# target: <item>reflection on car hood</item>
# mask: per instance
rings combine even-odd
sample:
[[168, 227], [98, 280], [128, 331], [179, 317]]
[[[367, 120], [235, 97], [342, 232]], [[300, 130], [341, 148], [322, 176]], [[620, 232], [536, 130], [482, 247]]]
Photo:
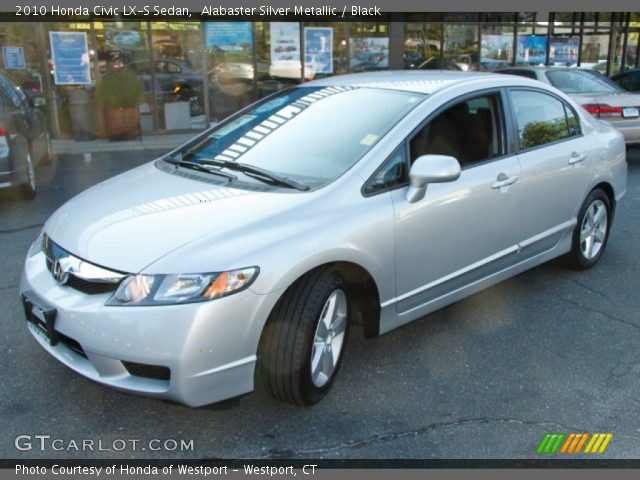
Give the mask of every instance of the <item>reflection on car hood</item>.
[[72, 199], [56, 211], [45, 224], [45, 231], [53, 241], [76, 256], [106, 268], [128, 272], [138, 272], [168, 253], [194, 240], [222, 233], [241, 226], [246, 229], [254, 221], [296, 206], [306, 195], [283, 193], [249, 191], [225, 186], [220, 186], [161, 172], [151, 163], [134, 169], [95, 186]]

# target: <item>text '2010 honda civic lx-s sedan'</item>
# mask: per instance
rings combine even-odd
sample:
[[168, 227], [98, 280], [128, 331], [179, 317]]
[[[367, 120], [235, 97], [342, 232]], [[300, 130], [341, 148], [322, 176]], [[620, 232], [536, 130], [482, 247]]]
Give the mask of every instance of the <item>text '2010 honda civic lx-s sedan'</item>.
[[266, 389], [277, 398], [297, 404], [312, 404], [326, 395], [338, 371], [350, 324], [361, 323], [366, 337], [380, 335], [564, 253], [577, 268], [591, 268], [604, 252], [617, 203], [626, 191], [625, 145], [621, 133], [592, 117], [557, 89], [525, 78], [460, 72], [384, 72], [326, 78], [280, 92], [243, 110], [165, 156], [96, 185], [68, 202], [53, 214], [28, 253], [20, 289], [30, 332], [49, 353], [81, 375], [121, 390], [199, 406], [250, 392], [258, 368]]

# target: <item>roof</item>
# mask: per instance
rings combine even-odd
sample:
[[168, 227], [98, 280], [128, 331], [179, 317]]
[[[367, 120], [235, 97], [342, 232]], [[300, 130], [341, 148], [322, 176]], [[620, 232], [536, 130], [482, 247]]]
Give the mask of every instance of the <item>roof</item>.
[[427, 94], [431, 94], [450, 85], [465, 83], [480, 79], [503, 78], [503, 75], [489, 73], [475, 72], [449, 71], [445, 70], [441, 71], [432, 70], [428, 71], [401, 70], [393, 71], [370, 72], [329, 77], [302, 84], [306, 86], [352, 86], [384, 88]]

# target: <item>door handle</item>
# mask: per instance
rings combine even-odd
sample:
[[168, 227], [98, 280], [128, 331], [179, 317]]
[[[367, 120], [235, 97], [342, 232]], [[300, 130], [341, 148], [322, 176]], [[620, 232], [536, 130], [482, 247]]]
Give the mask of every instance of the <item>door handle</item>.
[[587, 156], [585, 153], [579, 153], [574, 151], [571, 155], [568, 163], [571, 164], [576, 164], [581, 162], [585, 160]]
[[491, 186], [492, 189], [499, 189], [511, 185], [515, 183], [519, 180], [519, 177], [517, 176], [508, 177], [506, 174], [502, 173], [498, 175], [498, 176], [495, 182]]

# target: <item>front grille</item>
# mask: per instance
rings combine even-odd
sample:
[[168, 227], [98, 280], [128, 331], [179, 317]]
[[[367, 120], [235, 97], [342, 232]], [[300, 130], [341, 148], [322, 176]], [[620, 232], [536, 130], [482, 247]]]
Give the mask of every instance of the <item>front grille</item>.
[[93, 282], [82, 279], [73, 275], [70, 275], [68, 281], [67, 279], [66, 285], [77, 290], [89, 295], [96, 294], [111, 292], [115, 291], [119, 285], [117, 283], [113, 283]]
[[170, 380], [170, 371], [169, 367], [136, 363], [132, 362], [122, 361], [122, 363], [125, 368], [131, 375], [148, 378], [159, 380]]
[[[46, 234], [43, 241], [47, 270], [51, 273], [55, 280], [62, 284], [89, 295], [113, 292], [116, 290], [125, 273], [108, 270], [76, 257], [53, 242]], [[91, 274], [97, 273], [98, 278], [83, 278], [82, 272], [88, 265], [91, 269]], [[55, 270], [65, 264], [63, 275], [57, 275], [61, 272]]]

